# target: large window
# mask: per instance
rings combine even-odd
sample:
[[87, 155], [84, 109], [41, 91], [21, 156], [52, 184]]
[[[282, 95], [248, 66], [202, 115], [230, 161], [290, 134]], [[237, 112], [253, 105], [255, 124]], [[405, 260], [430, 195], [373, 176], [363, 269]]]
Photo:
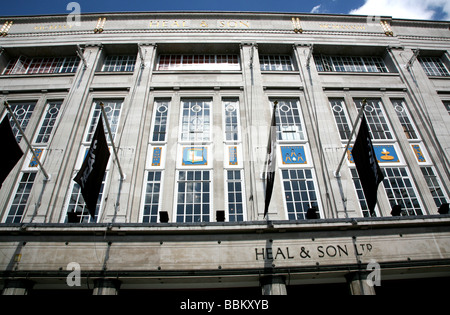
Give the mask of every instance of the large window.
[[375, 56], [362, 57], [358, 56], [334, 56], [318, 55], [314, 55], [317, 71], [322, 72], [350, 72], [373, 73], [385, 73], [389, 72], [386, 66], [384, 61], [381, 57]]
[[439, 207], [443, 204], [448, 202], [446, 198], [445, 194], [441, 186], [438, 178], [434, 171], [433, 167], [429, 166], [425, 166], [421, 167], [422, 174], [423, 174], [430, 192], [437, 207]]
[[212, 102], [210, 99], [206, 100], [190, 99], [182, 100], [182, 104], [181, 141], [202, 142], [206, 141], [210, 141], [211, 137], [211, 110]]
[[160, 55], [158, 61], [157, 70], [240, 70], [239, 59], [238, 55], [210, 55], [207, 54], [203, 55]]
[[146, 182], [145, 190], [143, 214], [143, 222], [150, 222], [155, 223], [158, 219], [158, 215], [159, 207], [161, 196], [161, 191], [162, 171], [155, 171], [151, 170], [151, 171], [146, 172], [146, 179], [145, 184]]
[[288, 217], [289, 220], [305, 220], [309, 208], [314, 208], [318, 211], [318, 200], [313, 177], [313, 173], [311, 169], [290, 169], [288, 170], [282, 170], [282, 178]]
[[176, 222], [210, 222], [211, 199], [210, 197], [211, 191], [211, 176], [210, 171], [206, 170], [184, 170], [178, 172], [177, 185], [177, 205]]
[[376, 216], [375, 213], [370, 213], [370, 211], [368, 207], [364, 193], [356, 168], [351, 168], [350, 170], [351, 172], [352, 178], [356, 191], [359, 203], [364, 217]]
[[[101, 112], [100, 102], [104, 104], [104, 108], [111, 130], [112, 137], [114, 138], [117, 131], [123, 100], [104, 100], [102, 101], [96, 101], [94, 109], [85, 139], [85, 142], [90, 142], [95, 131]], [[109, 136], [107, 133], [106, 126], [104, 126], [105, 130], [106, 138], [109, 143], [110, 140]]]
[[291, 58], [289, 55], [262, 55], [258, 58], [260, 58], [260, 65], [261, 71], [290, 71], [294, 70], [294, 69]]
[[161, 142], [166, 140], [168, 121], [168, 115], [170, 100], [156, 100], [154, 103], [154, 119], [151, 138], [151, 141]]
[[[70, 197], [67, 210], [67, 214], [73, 212], [77, 214], [77, 222], [70, 222], [73, 223], [80, 223], [97, 222], [100, 211], [101, 206], [103, 197], [104, 189], [108, 172], [106, 172], [103, 178], [101, 187], [97, 201], [96, 206], [94, 219], [90, 214], [87, 208], [83, 197], [81, 193], [81, 188], [77, 183], [73, 181], [71, 182], [72, 186]], [[68, 216], [66, 214], [65, 223], [68, 223]]]
[[385, 187], [386, 193], [391, 206], [397, 205], [401, 206], [402, 212], [401, 214], [406, 216], [417, 215], [422, 215], [421, 206], [414, 187], [407, 170], [405, 167], [385, 167], [387, 168], [382, 168], [385, 178], [383, 182]]
[[[110, 125], [113, 139], [117, 131], [123, 100], [104, 100], [102, 101], [95, 101], [93, 107], [91, 117], [88, 125], [86, 128], [86, 133], [82, 143], [78, 160], [75, 169], [74, 176], [81, 165], [87, 153], [100, 117], [101, 109], [99, 104], [103, 103], [109, 125]], [[97, 202], [94, 219], [91, 217], [86, 207], [79, 184], [71, 180], [70, 195], [67, 208], [67, 213], [74, 212], [77, 214], [77, 222], [97, 222], [99, 218], [101, 208], [103, 199], [104, 188], [107, 180], [108, 173], [108, 167], [103, 178], [101, 188]], [[107, 142], [109, 140], [109, 136], [105, 130]], [[66, 214], [65, 222], [68, 222], [68, 217]]]
[[421, 65], [425, 72], [428, 76], [450, 76], [450, 72], [449, 71], [444, 63], [441, 58], [437, 57], [423, 57], [419, 56], [418, 59]]
[[62, 101], [53, 101], [47, 103], [45, 115], [41, 124], [38, 134], [36, 138], [36, 144], [47, 144], [49, 141], [51, 133], [56, 124], [57, 120], [61, 107]]
[[225, 141], [231, 141], [235, 142], [240, 140], [239, 123], [240, 125], [239, 118], [239, 103], [237, 99], [223, 99], [224, 125]]
[[245, 200], [243, 196], [244, 196], [243, 180], [243, 170], [227, 170], [226, 173], [227, 178], [226, 179], [226, 190], [227, 196], [226, 196], [228, 208], [229, 221], [231, 222], [244, 221], [244, 204]]
[[341, 140], [348, 140], [351, 134], [351, 128], [349, 125], [346, 114], [345, 110], [345, 106], [344, 99], [330, 99], [329, 101], [339, 133]]
[[[382, 107], [382, 103], [380, 99], [367, 99], [367, 104], [365, 107], [364, 113], [367, 120], [368, 125], [372, 140], [388, 140], [393, 139], [393, 136], [386, 118]], [[354, 99], [355, 103], [358, 110], [362, 107], [363, 99]]]
[[102, 69], [103, 72], [133, 72], [135, 67], [136, 60], [136, 56], [134, 55], [116, 55], [112, 56], [107, 56], [105, 59]]
[[416, 131], [413, 123], [411, 119], [407, 110], [405, 101], [402, 99], [392, 99], [391, 101], [396, 113], [399, 120], [403, 128], [405, 135], [408, 139], [414, 140], [419, 139], [418, 135]]
[[[276, 113], [277, 141], [278, 140], [301, 141], [306, 139], [306, 137], [302, 121], [301, 116], [298, 99], [282, 99], [278, 101]], [[272, 104], [273, 107], [273, 101]]]
[[[19, 123], [22, 130], [25, 131], [29, 123], [32, 114], [35, 107], [36, 102], [21, 102], [13, 103], [11, 102], [10, 106], [13, 113]], [[18, 143], [20, 143], [22, 136], [19, 130], [14, 122], [12, 117], [9, 116], [9, 120], [12, 127], [13, 133], [15, 136]]]
[[78, 57], [60, 57], [30, 58], [23, 56], [18, 57], [20, 58], [13, 59], [9, 62], [2, 75], [23, 74], [45, 74], [68, 73], [72, 73], [76, 72], [79, 62]]
[[14, 197], [9, 208], [9, 211], [5, 223], [20, 223], [24, 214], [27, 204], [36, 176], [36, 172], [23, 172], [21, 177], [19, 181], [15, 192]]

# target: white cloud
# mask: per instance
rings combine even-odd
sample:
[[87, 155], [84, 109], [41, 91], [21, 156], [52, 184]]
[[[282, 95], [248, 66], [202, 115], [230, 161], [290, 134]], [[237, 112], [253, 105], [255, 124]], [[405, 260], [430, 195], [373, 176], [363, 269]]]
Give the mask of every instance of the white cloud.
[[310, 13], [319, 13], [321, 6], [322, 5], [318, 5], [314, 7], [313, 8]]
[[414, 19], [426, 19], [428, 20], [433, 19], [438, 8], [443, 11], [445, 19], [450, 19], [450, 1], [446, 0], [366, 0], [365, 4], [359, 8], [352, 10], [350, 14], [377, 16], [391, 16], [395, 18]]

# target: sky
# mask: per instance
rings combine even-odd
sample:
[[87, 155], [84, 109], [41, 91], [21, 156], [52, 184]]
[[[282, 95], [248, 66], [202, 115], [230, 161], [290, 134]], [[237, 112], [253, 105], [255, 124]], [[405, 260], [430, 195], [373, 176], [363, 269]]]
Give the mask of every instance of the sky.
[[[183, 0], [77, 0], [81, 13], [130, 12], [173, 11], [238, 11], [304, 13], [335, 14], [350, 14], [380, 16], [391, 16], [395, 18], [437, 20], [450, 21], [450, 0], [307, 0]], [[11, 16], [57, 14], [69, 14], [74, 10], [72, 6], [66, 8], [71, 1], [51, 0], [11, 0], [3, 2], [0, 8], [0, 16]]]

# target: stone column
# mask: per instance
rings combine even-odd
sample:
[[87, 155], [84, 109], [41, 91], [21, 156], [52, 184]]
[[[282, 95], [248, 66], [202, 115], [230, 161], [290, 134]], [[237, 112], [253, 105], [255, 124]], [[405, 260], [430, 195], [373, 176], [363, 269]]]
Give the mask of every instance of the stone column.
[[345, 276], [350, 287], [350, 291], [352, 295], [375, 295], [375, 291], [374, 287], [369, 285], [367, 281], [366, 281], [369, 274], [369, 272], [352, 272], [348, 274]]
[[96, 279], [94, 282], [94, 286], [93, 295], [118, 295], [118, 291], [120, 287], [120, 281], [115, 279]]
[[265, 276], [260, 279], [261, 283], [262, 291], [262, 295], [287, 295], [286, 285], [284, 276]]
[[2, 294], [3, 295], [27, 295], [29, 291], [33, 286], [35, 284], [31, 281], [26, 279], [12, 279], [6, 281]]

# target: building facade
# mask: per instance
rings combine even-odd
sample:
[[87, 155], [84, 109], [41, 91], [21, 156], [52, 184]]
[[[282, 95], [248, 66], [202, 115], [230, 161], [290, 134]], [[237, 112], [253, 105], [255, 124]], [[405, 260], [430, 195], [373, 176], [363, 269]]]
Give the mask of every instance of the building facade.
[[[194, 12], [82, 14], [80, 21], [67, 16], [2, 17], [0, 45], [0, 103], [7, 102], [40, 160], [40, 167], [4, 105], [1, 118], [8, 114], [17, 140], [25, 154], [4, 182], [0, 192], [0, 269], [3, 294], [87, 293], [114, 294], [207, 290], [211, 292], [254, 292], [266, 294], [295, 294], [300, 292], [375, 293], [412, 289], [421, 283], [432, 284], [450, 277], [449, 183], [450, 121], [450, 27], [449, 22], [400, 20], [387, 17], [269, 13]], [[117, 157], [111, 153], [94, 217], [88, 214], [78, 185], [73, 180], [84, 159], [101, 112], [103, 102], [112, 137], [106, 136], [111, 149], [117, 148]], [[384, 176], [374, 212], [369, 211], [351, 153], [357, 119], [362, 103], [377, 157]], [[264, 217], [266, 165], [271, 117], [275, 113], [276, 167], [273, 193], [268, 215]], [[381, 280], [378, 287], [365, 280]]]

